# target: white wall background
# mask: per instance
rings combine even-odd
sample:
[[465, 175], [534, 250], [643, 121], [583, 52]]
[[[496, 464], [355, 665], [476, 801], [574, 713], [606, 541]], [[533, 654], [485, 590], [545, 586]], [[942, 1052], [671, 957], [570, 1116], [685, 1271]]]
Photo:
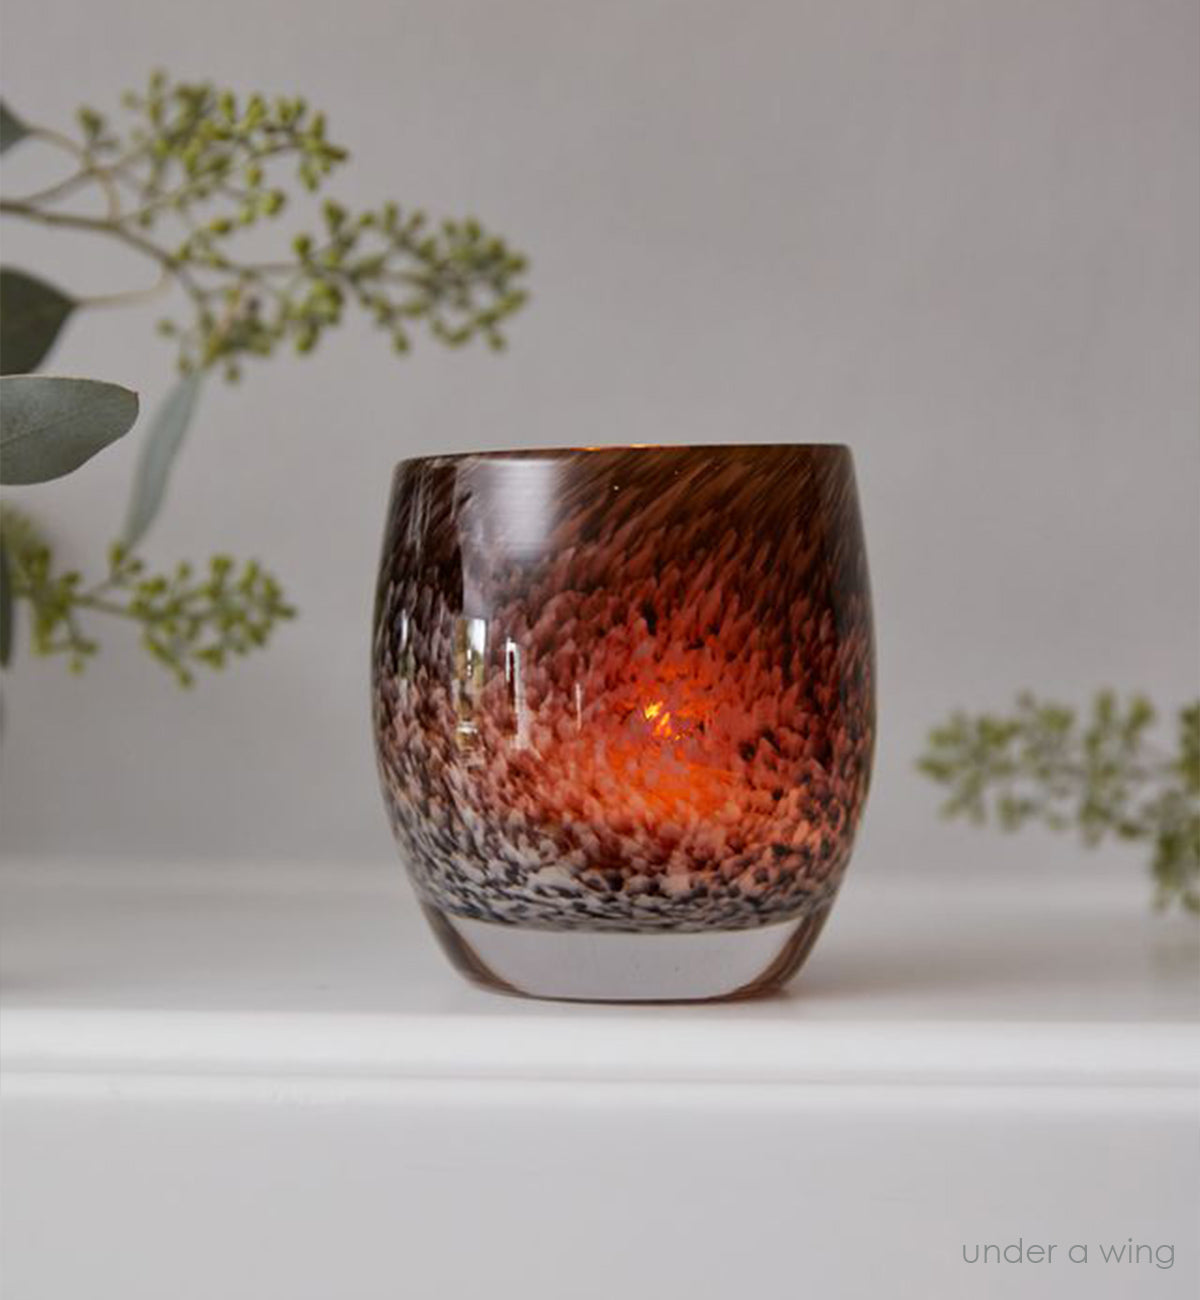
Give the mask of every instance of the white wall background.
[[[8, 853], [367, 860], [391, 857], [368, 736], [366, 682], [369, 606], [390, 465], [405, 455], [453, 448], [611, 441], [847, 440], [856, 450], [875, 583], [881, 675], [881, 739], [875, 786], [856, 871], [930, 868], [1038, 872], [1074, 849], [1033, 835], [1023, 845], [937, 824], [934, 792], [910, 768], [924, 732], [950, 705], [1001, 705], [1023, 684], [1081, 699], [1097, 685], [1140, 686], [1173, 704], [1195, 690], [1199, 649], [1198, 24], [1194, 0], [778, 0], [609, 0], [604, 5], [536, 0], [296, 0], [6, 0], [3, 93], [28, 120], [67, 124], [77, 101], [106, 106], [155, 65], [253, 90], [300, 91], [329, 110], [333, 137], [354, 149], [337, 191], [359, 205], [393, 196], [447, 214], [475, 213], [532, 255], [535, 302], [512, 326], [509, 354], [447, 354], [427, 345], [403, 363], [364, 325], [352, 324], [303, 364], [282, 358], [208, 394], [147, 553], [162, 563], [223, 549], [260, 556], [280, 573], [304, 614], [269, 651], [184, 695], [115, 629], [82, 680], [24, 653], [4, 687], [3, 845]], [[72, 479], [18, 496], [50, 525], [64, 559], [93, 564], [119, 523], [137, 447], [133, 437]], [[123, 380], [153, 403], [169, 383], [170, 347], [152, 335], [153, 310], [80, 317], [61, 343], [53, 368]], [[5, 222], [4, 257], [83, 292], [120, 288], [148, 273], [122, 253]]]

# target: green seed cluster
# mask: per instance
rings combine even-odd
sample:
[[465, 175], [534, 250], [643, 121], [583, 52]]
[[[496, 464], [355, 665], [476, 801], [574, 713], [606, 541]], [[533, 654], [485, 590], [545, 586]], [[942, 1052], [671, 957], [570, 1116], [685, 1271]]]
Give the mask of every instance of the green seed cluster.
[[253, 560], [239, 566], [227, 555], [212, 556], [205, 572], [197, 574], [186, 562], [165, 573], [149, 573], [141, 560], [114, 546], [110, 551], [107, 577], [89, 588], [77, 571], [55, 572], [51, 548], [26, 517], [6, 507], [0, 522], [14, 595], [27, 601], [32, 620], [32, 643], [37, 654], [64, 654], [72, 671], [79, 672], [100, 647], [85, 631], [81, 618], [90, 613], [116, 615], [137, 624], [144, 648], [184, 686], [192, 685], [197, 668], [220, 670], [229, 659], [265, 645], [278, 622], [294, 617], [276, 580]]
[[183, 561], [169, 574], [146, 575], [143, 563], [114, 548], [110, 558], [110, 579], [116, 587], [128, 591], [127, 615], [142, 624], [143, 647], [185, 686], [192, 684], [192, 667], [198, 665], [220, 670], [231, 656], [240, 656], [265, 645], [276, 623], [294, 616], [276, 580], [252, 559], [238, 568], [229, 555], [212, 556], [206, 574], [194, 575], [191, 566]]
[[[527, 260], [471, 219], [431, 223], [421, 210], [403, 210], [395, 203], [355, 214], [331, 198], [321, 205], [319, 225], [287, 239], [285, 256], [266, 261], [242, 257], [240, 236], [250, 227], [279, 219], [290, 208], [287, 175], [303, 190], [316, 191], [348, 154], [327, 139], [325, 117], [299, 98], [238, 97], [209, 83], [174, 83], [156, 72], [145, 91], [123, 97], [133, 124], [121, 132], [93, 108], [80, 109], [79, 120], [90, 165], [131, 197], [112, 220], [138, 240], [188, 292], [193, 310], [190, 320], [163, 319], [160, 332], [179, 341], [182, 370], [221, 366], [229, 379], [237, 379], [242, 358], [270, 356], [281, 343], [307, 354], [353, 305], [389, 334], [397, 352], [409, 351], [412, 327], [422, 321], [435, 339], [455, 347], [480, 337], [495, 349], [504, 346], [501, 324], [527, 300], [520, 282]], [[152, 242], [160, 227], [174, 236], [167, 245]]]
[[[112, 120], [89, 106], [78, 110], [79, 142], [54, 131], [20, 128], [66, 148], [77, 164], [76, 172], [34, 194], [0, 200], [5, 215], [110, 238], [150, 259], [161, 271], [153, 287], [69, 300], [55, 287], [41, 284], [42, 296], [59, 310], [50, 326], [27, 310], [25, 324], [42, 335], [39, 358], [50, 345], [68, 310], [141, 301], [168, 288], [182, 291], [186, 312], [160, 320], [159, 332], [177, 342], [179, 368], [186, 374], [214, 371], [236, 381], [246, 358], [268, 358], [283, 348], [306, 355], [354, 309], [387, 334], [396, 352], [408, 353], [417, 329], [454, 348], [479, 338], [495, 349], [504, 346], [503, 324], [525, 301], [526, 260], [473, 219], [431, 222], [422, 211], [391, 203], [356, 213], [325, 194], [313, 197], [349, 155], [327, 137], [325, 116], [298, 97], [238, 96], [209, 82], [177, 82], [156, 71], [143, 91], [127, 93]], [[104, 580], [87, 587], [79, 573], [55, 571], [51, 549], [27, 519], [7, 510], [0, 521], [0, 612], [28, 608], [34, 650], [64, 655], [77, 671], [99, 647], [82, 626], [85, 614], [117, 615], [138, 624], [145, 649], [187, 685], [197, 667], [215, 668], [265, 642], [276, 624], [293, 615], [273, 578], [252, 563], [239, 567], [217, 555], [199, 577], [185, 564], [168, 573], [148, 574], [137, 557], [114, 550]], [[99, 190], [107, 211], [73, 209], [64, 199]], [[0, 660], [10, 649], [10, 620], [0, 627]], [[298, 200], [308, 210], [285, 232]]]
[[141, 205], [133, 215], [138, 224], [149, 229], [165, 211], [186, 212], [203, 201], [221, 195], [243, 198], [234, 220], [246, 226], [283, 208], [284, 191], [265, 185], [266, 167], [273, 159], [286, 158], [294, 162], [297, 178], [307, 189], [315, 190], [328, 173], [348, 156], [345, 150], [325, 140], [325, 114], [311, 110], [302, 98], [250, 96], [241, 104], [233, 92], [217, 89], [210, 83], [172, 83], [162, 71], [153, 72], [145, 92], [126, 92], [121, 105], [133, 118], [123, 134], [95, 109], [85, 106], [76, 111], [85, 145], [97, 162], [112, 169], [132, 189], [140, 191]]
[[1040, 822], [1055, 830], [1077, 829], [1086, 845], [1096, 845], [1108, 836], [1153, 844], [1151, 866], [1160, 905], [1176, 900], [1188, 910], [1200, 911], [1200, 701], [1179, 710], [1176, 753], [1156, 752], [1146, 736], [1157, 714], [1148, 700], [1136, 695], [1124, 705], [1108, 691], [1097, 694], [1088, 717], [1080, 720], [1072, 709], [1021, 694], [1011, 716], [956, 714], [932, 732], [919, 769], [950, 790], [942, 812], [984, 825], [992, 816], [1004, 830], [1014, 830], [1029, 822]]
[[[281, 283], [273, 268], [249, 273], [228, 261], [218, 246], [226, 232], [204, 233], [202, 246], [209, 264], [236, 276], [214, 296], [205, 296], [194, 328], [183, 332], [174, 321], [160, 322], [160, 332], [184, 339], [183, 369], [223, 364], [228, 378], [237, 379], [237, 360], [241, 355], [269, 356], [281, 342], [289, 342], [299, 354], [311, 352], [326, 330], [341, 323], [348, 306], [357, 306], [389, 334], [398, 353], [410, 350], [412, 325], [424, 321], [434, 338], [457, 347], [480, 335], [496, 350], [505, 346], [500, 323], [520, 307], [526, 296], [512, 285], [525, 263], [499, 240], [486, 235], [476, 221], [444, 221], [433, 235], [425, 232], [426, 217], [419, 211], [403, 217], [394, 205], [352, 216], [332, 200], [322, 206], [325, 229], [321, 238], [302, 233], [291, 241], [295, 267]], [[198, 248], [193, 235], [188, 256]]]

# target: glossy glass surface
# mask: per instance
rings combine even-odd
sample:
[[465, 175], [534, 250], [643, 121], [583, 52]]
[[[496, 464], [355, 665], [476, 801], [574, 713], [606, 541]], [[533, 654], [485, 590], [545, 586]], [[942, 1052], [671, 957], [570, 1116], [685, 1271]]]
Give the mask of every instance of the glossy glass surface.
[[374, 624], [372, 690], [377, 755], [391, 824], [421, 899], [439, 917], [530, 929], [654, 934], [738, 931], [824, 916], [845, 869], [868, 784], [874, 733], [874, 668], [869, 588], [851, 456], [842, 446], [575, 449], [451, 456], [403, 462], [396, 469], [381, 561]]

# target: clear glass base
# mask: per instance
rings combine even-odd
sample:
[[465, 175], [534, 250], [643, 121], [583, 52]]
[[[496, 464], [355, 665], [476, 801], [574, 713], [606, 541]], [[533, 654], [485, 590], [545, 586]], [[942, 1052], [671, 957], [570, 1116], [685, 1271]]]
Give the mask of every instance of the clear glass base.
[[423, 909], [440, 943], [454, 965], [474, 983], [498, 991], [545, 999], [610, 1002], [672, 1002], [752, 997], [776, 991], [798, 971], [815, 942], [829, 912], [828, 904], [802, 918], [754, 929], [689, 932], [623, 932], [533, 929], [462, 918], [426, 905]]

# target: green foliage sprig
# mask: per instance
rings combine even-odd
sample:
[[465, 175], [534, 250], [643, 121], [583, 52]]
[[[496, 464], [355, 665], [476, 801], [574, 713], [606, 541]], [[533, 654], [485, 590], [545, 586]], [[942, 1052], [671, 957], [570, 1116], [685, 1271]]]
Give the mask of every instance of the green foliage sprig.
[[[441, 342], [459, 346], [480, 335], [495, 348], [503, 347], [502, 322], [526, 301], [520, 282], [527, 261], [471, 218], [430, 223], [425, 213], [390, 202], [356, 214], [331, 198], [322, 203], [320, 226], [293, 234], [283, 256], [268, 260], [238, 256], [238, 236], [251, 227], [280, 219], [291, 206], [287, 179], [316, 192], [349, 155], [327, 139], [325, 117], [300, 98], [239, 97], [210, 83], [174, 83], [158, 71], [144, 92], [124, 95], [125, 121], [118, 126], [92, 107], [78, 110], [81, 139], [75, 147], [78, 169], [71, 177], [36, 194], [0, 201], [0, 212], [56, 226], [79, 229], [120, 241], [158, 263], [164, 288], [172, 281], [185, 290], [191, 309], [188, 319], [163, 318], [159, 329], [178, 340], [181, 370], [222, 364], [227, 378], [236, 378], [241, 358], [269, 356], [284, 341], [307, 353], [354, 303], [390, 334], [397, 351], [408, 351], [412, 324], [423, 322]], [[89, 184], [102, 187], [109, 209], [103, 216], [62, 211], [56, 205]], [[108, 305], [107, 298], [70, 300], [77, 305]]]
[[1176, 749], [1173, 753], [1156, 749], [1147, 738], [1157, 713], [1147, 698], [1135, 695], [1123, 703], [1108, 691], [1097, 694], [1086, 718], [1067, 707], [1021, 694], [1012, 713], [999, 715], [957, 713], [932, 732], [918, 768], [950, 791], [941, 811], [948, 817], [965, 817], [980, 826], [993, 819], [1006, 831], [1037, 821], [1055, 830], [1077, 829], [1088, 847], [1111, 837], [1152, 845], [1151, 870], [1160, 907], [1176, 901], [1189, 911], [1200, 912], [1200, 700], [1178, 711]]
[[[320, 191], [349, 154], [328, 138], [325, 116], [298, 97], [239, 96], [209, 82], [176, 82], [156, 71], [144, 91], [127, 93], [113, 117], [86, 106], [78, 110], [76, 136], [29, 124], [0, 102], [0, 153], [26, 140], [52, 145], [73, 157], [73, 172], [36, 193], [0, 198], [0, 214], [53, 227], [86, 232], [135, 250], [158, 268], [153, 287], [82, 298], [18, 268], [0, 268], [0, 373], [9, 376], [37, 369], [77, 310], [135, 303], [175, 289], [187, 310], [160, 318], [158, 331], [175, 342], [181, 378], [148, 423], [117, 555], [102, 586], [125, 590], [136, 550], [162, 504], [170, 471], [193, 416], [203, 377], [213, 371], [234, 382], [248, 359], [271, 358], [282, 346], [305, 355], [354, 307], [388, 335], [396, 352], [407, 353], [418, 327], [453, 348], [478, 338], [497, 349], [504, 346], [503, 324], [524, 302], [526, 260], [472, 218], [431, 222], [423, 211], [390, 202], [356, 213], [331, 197], [322, 197], [314, 223], [291, 231], [266, 258], [259, 253], [267, 232], [257, 231], [251, 257], [242, 238], [259, 226], [275, 230], [299, 194]], [[28, 560], [14, 558], [21, 541], [0, 535], [0, 648], [10, 645], [14, 601], [32, 605], [33, 649], [52, 653], [63, 634], [76, 666], [95, 650], [90, 637], [73, 638], [67, 612], [84, 608], [82, 580], [50, 578], [50, 546], [39, 542], [45, 580], [32, 581]], [[8, 478], [9, 482], [40, 481], [66, 472], [123, 431], [86, 408], [75, 412], [78, 452], [73, 463], [46, 441], [33, 459], [36, 478]], [[142, 636], [148, 650], [174, 670], [197, 659], [192, 643], [206, 652], [198, 660], [220, 667], [232, 645]], [[57, 424], [43, 413], [79, 396], [78, 389], [62, 395], [65, 380], [26, 381], [25, 400], [45, 428]], [[119, 610], [92, 590], [92, 611], [141, 618], [147, 606], [127, 603]], [[283, 616], [277, 587], [268, 605], [272, 622]], [[101, 194], [104, 213], [72, 203]], [[192, 591], [187, 609], [204, 609], [204, 596]], [[191, 627], [183, 612], [176, 611], [177, 626]]]
[[129, 620], [139, 628], [143, 647], [184, 686], [192, 686], [197, 668], [220, 669], [228, 659], [264, 645], [278, 623], [294, 616], [274, 578], [252, 560], [239, 568], [229, 556], [213, 556], [205, 574], [195, 575], [186, 561], [167, 573], [147, 573], [145, 563], [116, 545], [110, 550], [106, 577], [87, 587], [79, 571], [54, 571], [52, 552], [30, 519], [6, 506], [2, 514], [8, 577], [15, 597], [27, 600], [33, 613], [32, 640], [36, 651], [42, 655], [64, 654], [72, 671], [79, 672], [99, 646], [86, 631], [81, 620], [86, 614], [105, 614]]

